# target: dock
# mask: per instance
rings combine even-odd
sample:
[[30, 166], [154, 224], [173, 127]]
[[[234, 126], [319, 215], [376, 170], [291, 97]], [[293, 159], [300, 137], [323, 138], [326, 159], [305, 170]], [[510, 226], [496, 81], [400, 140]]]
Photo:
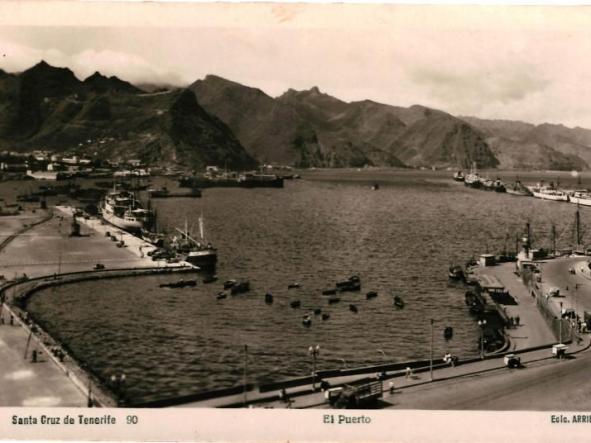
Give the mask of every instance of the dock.
[[[147, 254], [154, 246], [143, 240], [95, 218], [76, 217], [80, 227], [80, 236], [70, 236], [74, 208], [60, 206], [47, 210], [26, 211], [20, 215], [0, 218], [0, 293], [5, 300], [0, 306], [0, 370], [5, 380], [0, 396], [0, 406], [67, 406], [86, 407], [89, 403], [89, 387], [91, 392], [91, 401], [94, 405], [117, 406], [107, 389], [92, 375], [80, 367], [77, 361], [66, 353], [61, 359], [54, 351], [61, 348], [61, 344], [48, 335], [39, 325], [34, 324], [20, 308], [18, 300], [26, 297], [36, 291], [50, 286], [100, 278], [119, 278], [164, 272], [196, 272], [197, 268], [185, 262], [169, 263], [163, 260], [153, 260]], [[107, 236], [107, 232], [117, 238], [117, 243]], [[123, 241], [125, 247], [117, 247], [118, 241]]]

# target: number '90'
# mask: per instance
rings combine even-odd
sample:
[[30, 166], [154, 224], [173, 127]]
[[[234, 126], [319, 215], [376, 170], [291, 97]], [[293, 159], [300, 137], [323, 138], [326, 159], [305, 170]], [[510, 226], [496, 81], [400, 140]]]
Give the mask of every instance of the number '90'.
[[126, 417], [126, 423], [129, 424], [134, 424], [132, 425], [138, 424], [138, 417], [135, 415], [129, 415], [127, 416]]

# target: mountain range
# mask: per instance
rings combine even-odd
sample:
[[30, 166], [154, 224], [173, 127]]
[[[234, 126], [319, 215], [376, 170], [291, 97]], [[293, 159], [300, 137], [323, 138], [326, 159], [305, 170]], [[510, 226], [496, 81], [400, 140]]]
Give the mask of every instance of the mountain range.
[[249, 156], [227, 125], [204, 110], [198, 103], [195, 96], [190, 90], [184, 89], [153, 93], [146, 93], [126, 81], [96, 73], [80, 82], [68, 68], [57, 68], [42, 62], [19, 74], [0, 73], [0, 148], [10, 150], [50, 149], [56, 151], [88, 154], [105, 159], [123, 159], [138, 158], [150, 164], [181, 165], [188, 169], [202, 168], [209, 164], [226, 164], [232, 168], [251, 168], [256, 166], [256, 160]]
[[367, 100], [346, 102], [322, 92], [316, 87], [301, 91], [290, 89], [278, 97], [272, 97], [259, 90], [211, 74], [185, 88], [172, 88], [166, 85], [135, 85], [113, 76], [107, 77], [97, 72], [81, 81], [68, 68], [57, 68], [41, 62], [27, 70], [13, 75], [0, 70], [0, 148], [14, 150], [48, 149], [88, 154], [111, 159], [139, 158], [149, 163], [200, 170], [209, 163], [239, 169], [247, 169], [263, 163], [283, 164], [301, 167], [356, 167], [369, 166], [469, 168], [474, 162], [481, 168], [524, 169], [588, 169], [591, 164], [591, 130], [550, 124], [535, 125], [518, 121], [492, 120], [457, 116], [424, 106], [398, 107]]

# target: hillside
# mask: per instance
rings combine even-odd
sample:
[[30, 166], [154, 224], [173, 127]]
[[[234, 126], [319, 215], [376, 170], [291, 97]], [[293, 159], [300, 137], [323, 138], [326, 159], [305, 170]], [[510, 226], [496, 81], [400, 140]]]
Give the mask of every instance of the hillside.
[[179, 165], [186, 168], [202, 168], [208, 164], [226, 165], [233, 168], [253, 168], [257, 163], [247, 153], [228, 127], [201, 107], [190, 90], [177, 90], [167, 93], [145, 94], [138, 88], [116, 77], [106, 77], [97, 72], [83, 81], [78, 80], [69, 69], [52, 67], [42, 62], [20, 74], [0, 76], [0, 145], [4, 148], [27, 150], [42, 147], [60, 151], [72, 151], [102, 158], [119, 159], [138, 158], [163, 165]]
[[419, 106], [408, 108], [395, 107], [367, 100], [348, 103], [321, 92], [317, 87], [302, 91], [289, 90], [279, 97], [273, 98], [258, 89], [249, 87], [215, 76], [208, 76], [203, 80], [199, 80], [190, 87], [196, 94], [200, 103], [210, 112], [226, 122], [251, 155], [263, 162], [287, 163], [302, 166], [338, 167], [371, 165], [382, 166], [466, 166], [476, 159], [482, 167], [494, 167], [497, 162], [478, 131], [449, 114]]
[[488, 120], [471, 117], [462, 117], [466, 122], [478, 128], [485, 134], [487, 142], [498, 159], [500, 168], [507, 169], [526, 169], [577, 170], [588, 169], [591, 164], [591, 131], [583, 128], [568, 128], [562, 125], [545, 124], [535, 125], [518, 121], [500, 120]]

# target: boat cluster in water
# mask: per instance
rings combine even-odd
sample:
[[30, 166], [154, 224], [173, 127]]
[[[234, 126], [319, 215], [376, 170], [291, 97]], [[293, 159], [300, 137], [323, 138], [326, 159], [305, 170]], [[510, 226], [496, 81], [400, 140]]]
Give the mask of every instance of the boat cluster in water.
[[[329, 289], [322, 291], [322, 296], [328, 296], [327, 301], [327, 305], [334, 305], [341, 302], [340, 294], [347, 292], [361, 292], [361, 281], [359, 276], [353, 275], [347, 279], [336, 283], [334, 288]], [[251, 291], [250, 284], [248, 280], [239, 281], [233, 279], [223, 282], [223, 291], [216, 293], [216, 299], [221, 300], [225, 299], [230, 295], [237, 295]], [[324, 311], [319, 307], [315, 307], [310, 309], [309, 313], [303, 315], [302, 320], [302, 324], [306, 327], [310, 327], [314, 317], [318, 317], [325, 321], [330, 319], [330, 313]], [[393, 306], [398, 309], [404, 308], [404, 300], [399, 296], [393, 296]], [[268, 305], [273, 305], [275, 298], [272, 293], [268, 292], [264, 295], [264, 302]], [[299, 299], [292, 299], [288, 304], [293, 309], [298, 309], [302, 307], [302, 301]], [[365, 294], [365, 300], [370, 300], [378, 297], [378, 292], [374, 291], [370, 291]], [[359, 312], [359, 308], [358, 304], [351, 303], [347, 306], [351, 312], [355, 314]], [[292, 283], [287, 286], [288, 291], [300, 289], [301, 285], [298, 283]]]
[[506, 184], [497, 178], [493, 180], [481, 177], [477, 172], [473, 171], [465, 175], [461, 170], [453, 174], [454, 181], [462, 182], [467, 186], [473, 188], [505, 193], [520, 196], [534, 197], [547, 200], [568, 202], [587, 206], [591, 206], [591, 190], [582, 188], [578, 189], [573, 189], [561, 188], [559, 183], [549, 182], [547, 185], [543, 180], [536, 184], [527, 186], [523, 184], [518, 180], [511, 184]]

